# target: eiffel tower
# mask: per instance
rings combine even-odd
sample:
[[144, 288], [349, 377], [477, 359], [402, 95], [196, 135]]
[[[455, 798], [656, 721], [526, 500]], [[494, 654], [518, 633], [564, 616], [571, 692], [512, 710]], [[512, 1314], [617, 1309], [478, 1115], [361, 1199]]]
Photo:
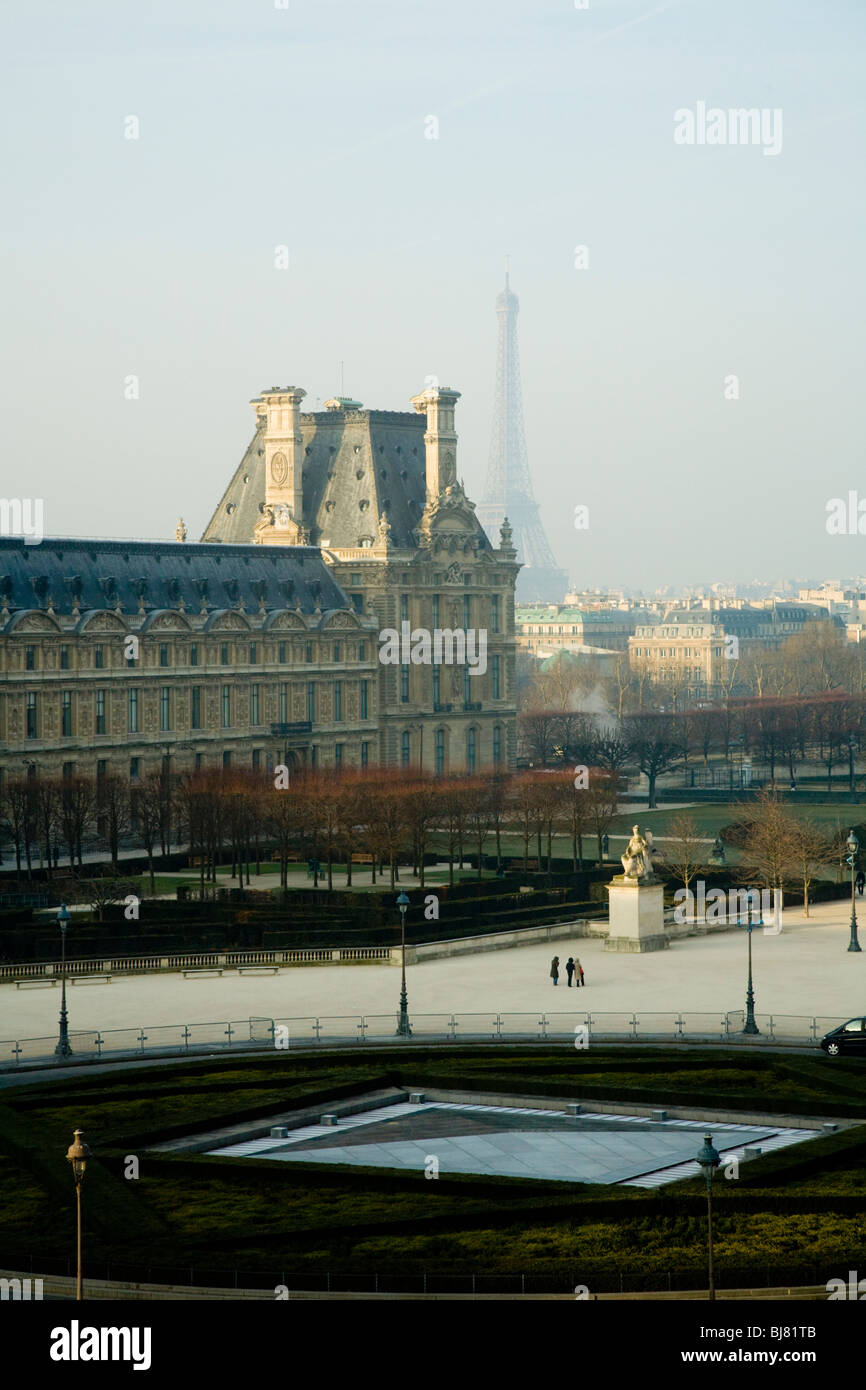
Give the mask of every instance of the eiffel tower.
[[509, 289], [509, 273], [506, 267], [505, 289], [497, 296], [498, 338], [495, 402], [485, 493], [477, 508], [477, 516], [494, 545], [499, 545], [499, 529], [506, 516], [513, 529], [513, 543], [522, 567], [517, 580], [517, 601], [562, 602], [567, 586], [567, 574], [558, 567], [544, 529], [533, 493], [525, 441], [517, 333], [518, 298]]

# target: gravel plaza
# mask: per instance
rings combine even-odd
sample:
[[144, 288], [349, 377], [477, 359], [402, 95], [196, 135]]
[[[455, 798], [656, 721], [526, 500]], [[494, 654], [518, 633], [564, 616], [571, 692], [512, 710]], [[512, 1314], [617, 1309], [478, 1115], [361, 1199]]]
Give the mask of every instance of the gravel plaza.
[[[743, 1008], [746, 987], [747, 933], [736, 928], [707, 937], [690, 937], [673, 942], [669, 949], [645, 954], [605, 953], [601, 939], [580, 937], [432, 960], [407, 968], [409, 1014], [562, 1011], [729, 1011]], [[287, 967], [274, 975], [241, 976], [228, 970], [220, 977], [185, 978], [181, 973], [113, 978], [112, 983], [77, 983], [68, 988], [70, 1032], [252, 1018], [288, 1019], [315, 1016], [385, 1015], [397, 1010], [401, 972], [392, 964]], [[781, 935], [751, 934], [757, 1014], [804, 1015], [844, 1019], [866, 1011], [866, 954], [847, 953], [850, 909], [841, 901], [816, 905], [807, 921], [798, 908], [785, 913]], [[56, 1032], [60, 1000], [60, 988], [20, 988], [6, 982], [0, 986], [0, 1039], [41, 1038]], [[587, 986], [568, 989], [564, 968], [569, 955], [581, 958]], [[560, 981], [554, 988], [548, 974], [553, 954], [560, 957]]]

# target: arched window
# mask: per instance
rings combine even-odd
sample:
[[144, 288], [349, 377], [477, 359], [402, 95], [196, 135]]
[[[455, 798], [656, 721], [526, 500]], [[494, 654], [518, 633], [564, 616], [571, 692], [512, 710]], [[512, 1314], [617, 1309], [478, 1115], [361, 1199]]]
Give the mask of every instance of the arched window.
[[467, 731], [466, 742], [466, 765], [467, 771], [473, 772], [476, 767], [476, 747], [477, 741], [475, 728], [471, 728]]

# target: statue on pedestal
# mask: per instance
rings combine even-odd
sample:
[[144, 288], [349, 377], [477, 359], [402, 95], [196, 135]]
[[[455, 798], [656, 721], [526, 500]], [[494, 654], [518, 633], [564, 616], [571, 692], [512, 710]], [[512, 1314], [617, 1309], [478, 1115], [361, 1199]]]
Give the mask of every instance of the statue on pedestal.
[[645, 837], [641, 834], [638, 825], [633, 825], [631, 838], [621, 859], [623, 870], [622, 880], [639, 884], [649, 884], [655, 882], [652, 863], [653, 845], [652, 832], [648, 830]]

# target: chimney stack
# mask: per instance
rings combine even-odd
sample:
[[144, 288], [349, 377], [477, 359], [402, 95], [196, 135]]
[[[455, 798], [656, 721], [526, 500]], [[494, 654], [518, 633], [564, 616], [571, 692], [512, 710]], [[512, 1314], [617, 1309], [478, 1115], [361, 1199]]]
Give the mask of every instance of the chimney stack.
[[300, 425], [300, 404], [307, 393], [301, 388], [290, 386], [283, 389], [277, 388], [262, 392], [260, 398], [253, 402], [259, 420], [264, 413], [265, 434], [266, 504], [276, 507], [287, 507], [292, 518], [299, 524], [303, 522], [303, 490], [302, 483], [303, 461], [302, 435]]
[[426, 450], [426, 492], [428, 505], [433, 502], [450, 486], [457, 481], [456, 459], [457, 441], [454, 419], [456, 403], [461, 393], [449, 387], [435, 387], [427, 389], [410, 400], [417, 412], [426, 414], [427, 428], [424, 435]]

